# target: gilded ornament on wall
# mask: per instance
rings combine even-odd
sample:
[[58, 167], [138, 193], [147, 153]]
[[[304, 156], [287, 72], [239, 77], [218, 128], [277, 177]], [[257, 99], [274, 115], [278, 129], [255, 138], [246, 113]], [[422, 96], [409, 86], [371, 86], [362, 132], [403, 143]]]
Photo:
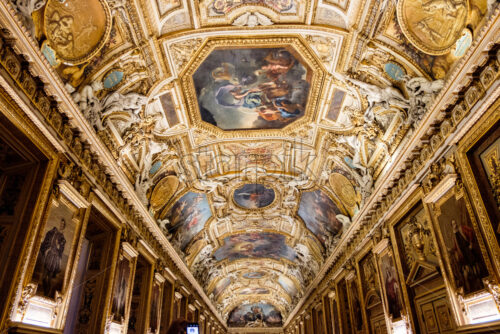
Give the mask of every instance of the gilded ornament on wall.
[[398, 2], [397, 13], [398, 21], [405, 36], [419, 49], [427, 54], [436, 55], [446, 54], [454, 47], [456, 42], [461, 36], [465, 27], [468, 14], [468, 0], [402, 0]]
[[44, 30], [49, 45], [56, 53], [58, 58], [67, 62], [74, 64], [80, 64], [92, 58], [105, 44], [109, 36], [111, 29], [111, 16], [109, 8], [104, 0], [90, 0], [86, 1], [68, 0], [63, 3], [56, 0], [48, 0], [44, 14]]

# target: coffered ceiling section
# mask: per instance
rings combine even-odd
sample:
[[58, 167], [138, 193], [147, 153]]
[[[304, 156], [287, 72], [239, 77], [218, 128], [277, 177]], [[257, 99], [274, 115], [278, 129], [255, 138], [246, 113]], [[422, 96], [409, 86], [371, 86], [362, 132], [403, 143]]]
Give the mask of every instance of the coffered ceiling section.
[[78, 107], [110, 151], [136, 191], [139, 198], [230, 326], [280, 326], [348, 229], [354, 226], [377, 185], [425, 114], [450, 73], [460, 62], [495, 4], [482, 0], [384, 0], [201, 0], [68, 0], [28, 1], [12, 0], [50, 67], [57, 72]]

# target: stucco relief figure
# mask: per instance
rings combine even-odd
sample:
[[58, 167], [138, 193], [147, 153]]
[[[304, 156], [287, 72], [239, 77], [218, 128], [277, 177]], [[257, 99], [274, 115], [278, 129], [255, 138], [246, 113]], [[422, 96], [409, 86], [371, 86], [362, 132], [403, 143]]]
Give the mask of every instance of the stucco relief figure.
[[24, 22], [26, 26], [31, 33], [34, 38], [35, 35], [35, 29], [32, 17], [32, 13], [42, 8], [46, 4], [47, 0], [13, 0], [14, 4], [22, 15], [24, 19]]
[[66, 227], [66, 223], [64, 219], [61, 219], [59, 228], [54, 226], [52, 229], [47, 232], [41, 245], [39, 256], [43, 265], [42, 270], [42, 288], [45, 296], [50, 296], [52, 292], [52, 282], [61, 271], [63, 269], [61, 264], [64, 250], [66, 244], [66, 240], [63, 232]]
[[117, 92], [113, 92], [102, 100], [102, 104], [103, 108], [102, 112], [102, 116], [105, 117], [110, 114], [117, 112], [125, 112], [132, 113], [136, 115], [140, 112], [147, 101], [147, 97], [141, 94], [133, 92], [126, 94], [122, 94]]
[[346, 77], [346, 80], [358, 87], [361, 91], [364, 97], [368, 100], [369, 109], [380, 105], [388, 109], [392, 106], [396, 106], [402, 108], [407, 108], [409, 104], [408, 100], [402, 95], [400, 91], [395, 88], [389, 86], [384, 88], [355, 79], [351, 77]]
[[410, 99], [410, 109], [409, 107], [407, 122], [410, 124], [420, 120], [427, 110], [437, 94], [441, 90], [444, 85], [444, 81], [440, 80], [430, 81], [422, 77], [417, 77], [409, 79], [407, 77], [406, 86]]
[[104, 130], [101, 113], [102, 106], [100, 101], [97, 97], [97, 92], [103, 89], [103, 85], [101, 81], [96, 81], [91, 84], [84, 86], [79, 92], [75, 92], [74, 88], [67, 84], [66, 89], [70, 92], [72, 97], [74, 101], [82, 112], [85, 117], [94, 128], [98, 131]]

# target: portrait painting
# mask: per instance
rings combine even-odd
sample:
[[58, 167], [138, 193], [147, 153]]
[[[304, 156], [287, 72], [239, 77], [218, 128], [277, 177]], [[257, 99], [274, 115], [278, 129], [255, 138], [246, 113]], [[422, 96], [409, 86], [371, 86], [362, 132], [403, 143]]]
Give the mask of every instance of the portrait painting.
[[250, 209], [254, 209], [263, 208], [268, 206], [274, 202], [275, 198], [275, 191], [271, 188], [269, 188], [262, 184], [246, 184], [234, 190], [233, 197], [235, 203], [239, 206], [243, 208]]
[[64, 285], [64, 281], [67, 274], [68, 265], [77, 226], [77, 222], [74, 219], [74, 212], [71, 208], [60, 201], [53, 201], [50, 207], [45, 225], [33, 275], [33, 281], [38, 284], [37, 294], [43, 296], [50, 298], [54, 297], [56, 291], [62, 292]]
[[468, 151], [467, 156], [475, 179], [488, 216], [496, 235], [498, 241], [500, 244], [500, 152], [500, 127], [498, 122]]
[[353, 326], [356, 333], [362, 331], [363, 329], [363, 323], [361, 306], [357, 284], [356, 285], [355, 281], [351, 281], [350, 284], [350, 291], [351, 309], [353, 322]]
[[341, 232], [343, 224], [336, 218], [336, 214], [342, 214], [336, 204], [321, 190], [314, 190], [316, 191], [303, 192], [301, 196], [298, 213], [308, 228], [321, 242], [324, 245], [326, 241], [329, 237], [334, 236]]
[[216, 49], [206, 58], [193, 75], [193, 79], [202, 120], [223, 130], [266, 129], [280, 129], [300, 118], [304, 115], [312, 75], [298, 59], [293, 51], [286, 48], [238, 48], [236, 49]]
[[401, 317], [402, 305], [402, 296], [398, 278], [397, 273], [395, 267], [393, 258], [389, 252], [387, 252], [382, 256], [380, 257], [379, 261], [382, 278], [382, 284], [385, 290], [385, 294], [389, 313], [392, 317], [393, 320], [399, 319]]
[[228, 319], [228, 326], [231, 327], [281, 327], [283, 322], [281, 312], [274, 307], [273, 305], [265, 303], [251, 303], [237, 306], [235, 309], [230, 312]]
[[231, 283], [231, 279], [226, 277], [224, 278], [223, 278], [217, 282], [213, 291], [214, 298], [217, 298]]
[[270, 292], [267, 288], [257, 287], [248, 287], [246, 288], [240, 289], [238, 293], [241, 295], [254, 295], [265, 294], [269, 294]]
[[345, 95], [345, 91], [339, 89], [335, 89], [332, 100], [329, 107], [327, 115], [327, 119], [328, 119], [335, 122], [337, 119], [341, 111], [344, 100]]
[[179, 246], [183, 251], [186, 247], [196, 234], [198, 234], [204, 227], [207, 221], [212, 215], [206, 195], [193, 192], [188, 192], [177, 201], [168, 212], [166, 216], [170, 223], [168, 232], [174, 236], [173, 242]]
[[117, 268], [113, 291], [112, 310], [113, 318], [115, 321], [122, 322], [125, 317], [127, 301], [127, 297], [131, 276], [131, 261], [124, 257], [118, 262]]
[[175, 105], [172, 96], [171, 92], [167, 92], [159, 97], [165, 116], [167, 120], [168, 124], [169, 127], [173, 127], [179, 123], [179, 120], [176, 111]]
[[160, 318], [159, 316], [161, 311], [160, 308], [160, 297], [161, 289], [158, 283], [156, 281], [153, 285], [151, 298], [150, 321], [149, 320], [150, 332], [152, 333], [156, 333], [156, 332], [159, 327], [159, 322]]
[[294, 297], [297, 293], [298, 292], [296, 287], [293, 281], [289, 278], [283, 275], [280, 275], [278, 279], [278, 282], [280, 285], [286, 292], [290, 297]]
[[245, 273], [241, 276], [244, 278], [251, 279], [259, 279], [265, 276], [265, 273], [263, 272], [247, 272], [249, 273]]
[[217, 261], [227, 259], [230, 261], [248, 258], [268, 258], [276, 260], [279, 260], [283, 258], [293, 262], [296, 257], [296, 253], [291, 247], [286, 244], [286, 236], [276, 233], [264, 232], [266, 233], [247, 233], [229, 236], [224, 238], [222, 246], [216, 250], [214, 255]]
[[463, 196], [458, 198], [452, 193], [439, 207], [439, 211], [437, 217], [443, 242], [447, 253], [452, 275], [457, 288], [463, 287], [465, 295], [483, 289], [482, 279], [488, 276], [488, 271], [485, 264], [477, 238], [465, 200]]

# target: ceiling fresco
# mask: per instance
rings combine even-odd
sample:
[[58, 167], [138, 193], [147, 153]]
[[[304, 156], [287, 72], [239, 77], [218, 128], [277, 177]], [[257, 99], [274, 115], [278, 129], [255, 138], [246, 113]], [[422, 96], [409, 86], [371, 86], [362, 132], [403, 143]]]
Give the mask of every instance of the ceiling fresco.
[[496, 3], [485, 0], [428, 1], [400, 0], [243, 0], [239, 1], [207, 0], [196, 2], [188, 0], [65, 0], [31, 1], [11, 0], [48, 63], [59, 75], [69, 95], [113, 155], [118, 165], [136, 189], [137, 196], [170, 242], [228, 325], [235, 327], [280, 327], [300, 300], [339, 242], [355, 224], [388, 167], [397, 160], [400, 144], [408, 140], [445, 84], [447, 75], [461, 60]]
[[224, 130], [282, 128], [300, 118], [304, 115], [311, 75], [292, 53], [284, 48], [254, 48], [250, 49], [214, 50], [202, 63], [193, 76], [201, 118], [205, 122], [218, 127]]

